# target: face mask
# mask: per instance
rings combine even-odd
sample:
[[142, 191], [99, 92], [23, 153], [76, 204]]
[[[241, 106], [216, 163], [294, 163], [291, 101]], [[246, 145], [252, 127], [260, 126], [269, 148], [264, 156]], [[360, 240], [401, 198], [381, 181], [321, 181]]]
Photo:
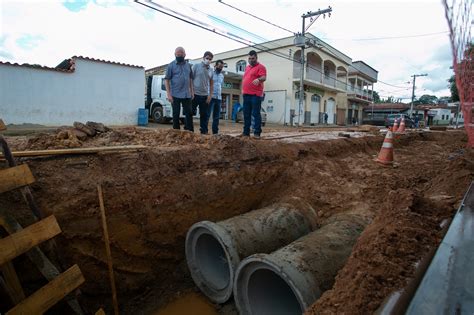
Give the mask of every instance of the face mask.
[[184, 57], [181, 57], [177, 56], [176, 59], [177, 62], [179, 63], [184, 61]]
[[217, 68], [215, 69], [216, 73], [219, 73], [223, 70], [221, 69]]
[[210, 60], [204, 58], [203, 61], [203, 62], [205, 65], [209, 65], [210, 64]]

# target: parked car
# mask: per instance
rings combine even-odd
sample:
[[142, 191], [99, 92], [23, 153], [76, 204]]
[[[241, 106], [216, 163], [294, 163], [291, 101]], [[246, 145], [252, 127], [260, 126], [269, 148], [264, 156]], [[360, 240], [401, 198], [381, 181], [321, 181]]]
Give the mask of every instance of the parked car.
[[[241, 107], [237, 113], [236, 118], [236, 122], [243, 122], [243, 107]], [[263, 107], [262, 106], [261, 110], [262, 126], [265, 126], [267, 118], [267, 114]]]
[[386, 127], [390, 127], [393, 126], [394, 122], [395, 119], [399, 119], [399, 123], [401, 122], [401, 118], [404, 117], [405, 121], [405, 127], [408, 128], [414, 128], [415, 126], [415, 122], [406, 114], [389, 114], [385, 119], [385, 125]]

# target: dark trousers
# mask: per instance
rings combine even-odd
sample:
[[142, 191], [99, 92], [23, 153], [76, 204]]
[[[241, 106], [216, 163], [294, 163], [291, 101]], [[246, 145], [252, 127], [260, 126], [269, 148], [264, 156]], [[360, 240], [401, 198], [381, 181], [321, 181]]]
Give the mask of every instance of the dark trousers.
[[173, 113], [173, 129], [180, 129], [180, 111], [181, 105], [183, 108], [183, 113], [185, 116], [185, 123], [184, 130], [188, 130], [194, 132], [192, 113], [192, 107], [190, 98], [179, 98], [173, 97], [172, 109]]
[[261, 103], [262, 99], [260, 96], [245, 94], [243, 96], [244, 101], [243, 104], [244, 123], [243, 132], [244, 135], [250, 135], [250, 129], [252, 116], [254, 120], [254, 134], [259, 136], [261, 133]]
[[221, 100], [214, 98], [212, 98], [210, 103], [209, 106], [206, 124], [207, 127], [208, 123], [209, 120], [211, 116], [212, 118], [212, 133], [214, 134], [218, 134], [218, 128], [220, 116], [221, 106]]
[[208, 128], [207, 124], [208, 120], [207, 117], [209, 104], [205, 101], [207, 101], [207, 96], [195, 95], [194, 96], [194, 104], [199, 107], [200, 123], [200, 130], [201, 134], [208, 134]]

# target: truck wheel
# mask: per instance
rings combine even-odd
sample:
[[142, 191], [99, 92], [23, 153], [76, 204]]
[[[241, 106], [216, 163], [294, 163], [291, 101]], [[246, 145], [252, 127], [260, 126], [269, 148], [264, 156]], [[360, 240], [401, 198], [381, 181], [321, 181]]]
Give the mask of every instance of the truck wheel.
[[153, 108], [152, 116], [153, 120], [157, 123], [165, 123], [165, 120], [163, 114], [163, 108], [160, 106]]

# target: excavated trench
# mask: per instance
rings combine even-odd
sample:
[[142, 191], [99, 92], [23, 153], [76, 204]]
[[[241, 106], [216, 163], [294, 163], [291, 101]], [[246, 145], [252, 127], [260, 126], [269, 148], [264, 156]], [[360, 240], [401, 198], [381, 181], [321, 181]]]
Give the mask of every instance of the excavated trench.
[[[404, 286], [413, 274], [416, 262], [440, 241], [441, 221], [452, 216], [474, 173], [473, 151], [465, 148], [467, 138], [463, 132], [436, 132], [407, 134], [395, 140], [395, 168], [382, 167], [373, 161], [383, 141], [381, 136], [331, 140], [284, 143], [278, 140], [241, 140], [231, 136], [203, 137], [185, 132], [139, 130], [131, 128], [113, 131], [81, 146], [132, 144], [147, 144], [149, 149], [129, 153], [38, 158], [26, 160], [37, 180], [31, 188], [41, 210], [56, 216], [63, 232], [56, 239], [56, 253], [51, 253], [55, 262], [64, 268], [78, 263], [86, 279], [78, 299], [89, 313], [99, 308], [112, 309], [96, 185], [102, 184], [120, 306], [123, 313], [149, 314], [155, 312], [177, 297], [197, 289], [190, 274], [185, 256], [185, 240], [189, 228], [199, 221], [219, 222], [250, 211], [278, 204], [292, 203], [302, 209], [308, 204], [315, 212], [312, 229], [316, 230], [350, 215], [355, 215], [363, 221], [364, 232], [358, 225], [354, 241], [347, 242], [349, 250], [330, 277], [325, 277], [319, 301], [308, 309], [308, 313], [373, 312], [390, 293]], [[9, 210], [24, 226], [32, 222], [31, 215], [17, 191], [0, 195], [0, 206]], [[52, 135], [40, 135], [26, 141], [10, 140], [14, 149], [44, 149], [62, 147]], [[21, 280], [31, 292], [44, 283], [25, 257], [19, 257], [17, 264]], [[267, 281], [280, 282], [270, 273], [261, 270], [253, 279], [251, 290], [261, 290]], [[235, 309], [225, 306], [216, 308], [220, 314], [235, 314]], [[0, 302], [0, 313], [8, 308], [8, 302]], [[320, 266], [317, 261], [309, 259], [309, 268]], [[213, 241], [207, 239], [206, 246], [212, 247]], [[258, 298], [257, 307], [265, 307]], [[315, 301], [305, 302], [305, 308]]]

